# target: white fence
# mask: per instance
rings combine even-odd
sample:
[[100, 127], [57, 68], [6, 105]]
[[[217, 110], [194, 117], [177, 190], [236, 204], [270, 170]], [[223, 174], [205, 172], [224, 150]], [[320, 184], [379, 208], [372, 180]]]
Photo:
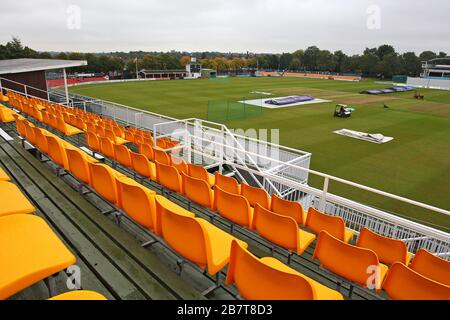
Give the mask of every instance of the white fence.
[[407, 85], [410, 85], [415, 87], [424, 88], [437, 89], [446, 90], [450, 90], [450, 79], [428, 78], [418, 78], [408, 77], [407, 80]]

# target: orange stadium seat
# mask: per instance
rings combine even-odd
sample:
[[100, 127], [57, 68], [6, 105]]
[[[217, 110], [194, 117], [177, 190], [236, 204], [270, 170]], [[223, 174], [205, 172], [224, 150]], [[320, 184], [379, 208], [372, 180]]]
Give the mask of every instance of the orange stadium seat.
[[408, 265], [412, 257], [412, 254], [408, 252], [406, 244], [403, 241], [385, 237], [373, 232], [366, 228], [362, 228], [356, 244], [359, 247], [370, 249], [374, 251], [377, 255], [380, 261], [381, 262], [388, 265], [391, 265], [396, 262], [400, 262]]
[[410, 267], [413, 270], [428, 278], [441, 283], [445, 285], [450, 286], [450, 262], [442, 259], [432, 254], [424, 249], [419, 249], [416, 253]]
[[237, 180], [232, 177], [228, 177], [223, 175], [216, 171], [215, 176], [215, 186], [219, 187], [223, 190], [230, 193], [236, 194], [240, 194], [241, 192], [241, 187]]
[[169, 189], [178, 193], [182, 193], [182, 182], [181, 177], [178, 171], [175, 167], [168, 165], [162, 164], [156, 161], [156, 172], [157, 182], [162, 185]]
[[226, 280], [227, 285], [235, 284], [239, 291], [240, 296], [246, 299], [253, 300], [343, 300], [343, 296], [338, 292], [329, 288], [310, 278], [287, 266], [278, 260], [272, 257], [258, 258], [252, 254], [243, 246], [236, 241], [232, 241], [230, 259]]
[[184, 193], [190, 200], [203, 206], [208, 208], [213, 209], [214, 199], [214, 192], [210, 187], [208, 183], [203, 180], [195, 178], [188, 176], [184, 173], [182, 173], [182, 181], [183, 185], [182, 189]]
[[199, 179], [203, 180], [209, 184], [210, 186], [214, 186], [214, 176], [209, 174], [205, 168], [201, 166], [193, 164], [188, 164], [189, 177], [190, 176]]
[[306, 215], [300, 202], [292, 201], [285, 200], [273, 194], [271, 200], [271, 211], [281, 215], [292, 217], [299, 225], [304, 226], [306, 221]]
[[397, 262], [392, 265], [383, 284], [383, 288], [390, 298], [396, 300], [450, 300], [450, 286], [437, 282], [424, 276], [401, 263]]
[[246, 198], [240, 195], [229, 193], [216, 186], [214, 189], [215, 208], [220, 215], [230, 220], [231, 221], [244, 227], [251, 227], [253, 218], [253, 208], [251, 208]]
[[263, 208], [271, 210], [270, 209], [270, 200], [269, 196], [265, 190], [260, 188], [250, 186], [246, 184], [241, 184], [241, 195], [245, 197], [253, 208], [257, 205], [255, 204], [260, 204]]
[[350, 229], [345, 227], [345, 221], [341, 217], [333, 216], [328, 215], [320, 212], [314, 208], [310, 206], [306, 220], [306, 225], [310, 230], [312, 232], [318, 234], [322, 231], [326, 231], [333, 236], [337, 238], [346, 242], [350, 241], [354, 234], [354, 231]]
[[145, 155], [137, 153], [131, 152], [130, 153], [133, 170], [140, 175], [144, 177], [152, 180], [156, 180], [156, 165], [148, 160], [148, 159]]

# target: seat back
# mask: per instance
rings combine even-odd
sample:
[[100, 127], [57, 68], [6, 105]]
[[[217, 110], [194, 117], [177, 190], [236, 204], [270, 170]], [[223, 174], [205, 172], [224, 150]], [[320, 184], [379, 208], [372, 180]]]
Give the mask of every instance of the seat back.
[[177, 169], [172, 166], [159, 163], [160, 162], [156, 161], [156, 175], [158, 183], [173, 191], [180, 193], [182, 192], [182, 184], [181, 177]]
[[204, 207], [212, 209], [213, 207], [213, 192], [210, 187], [208, 183], [203, 180], [194, 178], [190, 176], [188, 176], [184, 173], [182, 173], [182, 182], [183, 184], [182, 189], [184, 193], [188, 198], [194, 202], [199, 204]]
[[252, 229], [254, 229], [264, 238], [290, 251], [296, 250], [299, 242], [298, 224], [293, 218], [277, 214], [268, 210], [257, 204], [254, 210]]
[[223, 175], [216, 171], [215, 176], [215, 186], [219, 187], [223, 190], [227, 192], [235, 194], [239, 194], [241, 193], [241, 189], [240, 185], [237, 181], [237, 180], [232, 177], [228, 177]]
[[109, 138], [105, 137], [101, 137], [99, 138], [100, 142], [100, 152], [105, 156], [111, 159], [115, 159], [115, 154], [113, 144]]
[[89, 131], [87, 132], [86, 133], [86, 143], [89, 147], [91, 150], [95, 151], [100, 152], [100, 142], [98, 136], [94, 133]]
[[217, 211], [222, 216], [242, 226], [250, 227], [252, 224], [252, 215], [250, 206], [246, 198], [240, 195], [229, 193], [216, 186], [214, 190], [215, 207]]
[[188, 166], [189, 176], [190, 176], [197, 179], [203, 180], [208, 183], [209, 183], [208, 175], [209, 175], [207, 171], [204, 167], [194, 164], [188, 164]]
[[341, 240], [345, 240], [345, 224], [344, 220], [340, 217], [327, 215], [327, 214], [319, 212], [319, 211], [312, 207], [310, 207], [308, 211], [306, 222], [306, 226], [314, 233], [318, 234], [322, 231], [326, 231], [333, 236]]
[[139, 153], [147, 157], [148, 160], [153, 161], [155, 158], [153, 149], [151, 145], [147, 144], [140, 144], [139, 147]]
[[312, 300], [315, 296], [313, 288], [307, 280], [297, 272], [286, 266], [282, 269], [267, 264], [239, 245], [237, 241], [233, 240], [231, 247], [231, 253], [226, 280], [227, 285], [234, 283], [239, 291], [240, 296], [249, 300]]
[[450, 300], [450, 286], [445, 285], [428, 278], [402, 264], [397, 262], [392, 265], [383, 283], [383, 288], [391, 299], [398, 300]]
[[115, 159], [117, 161], [124, 166], [130, 168], [132, 168], [132, 162], [131, 158], [130, 151], [126, 146], [122, 145], [115, 144], [113, 145], [114, 149]]
[[65, 150], [67, 155], [69, 170], [76, 178], [84, 183], [90, 185], [91, 183], [88, 162], [82, 152], [76, 149], [65, 148]]
[[109, 138], [113, 143], [117, 143], [116, 136], [112, 129], [105, 129], [105, 137]]
[[438, 282], [450, 286], [450, 262], [442, 259], [432, 254], [424, 249], [419, 249], [416, 253], [414, 258], [411, 264], [411, 269], [421, 274], [426, 277]]
[[248, 201], [251, 206], [255, 207], [257, 203], [261, 205], [263, 208], [271, 210], [270, 209], [270, 200], [269, 196], [265, 190], [260, 188], [253, 187], [246, 184], [241, 184], [241, 195], [245, 197]]
[[43, 133], [41, 128], [35, 127], [34, 128], [35, 142], [36, 146], [42, 153], [47, 154], [48, 154], [48, 145], [47, 138]]
[[35, 126], [26, 120], [23, 120], [23, 122], [25, 129], [25, 136], [26, 140], [27, 140], [34, 145], [35, 143], [36, 145], [36, 140], [33, 127]]
[[[318, 259], [323, 267], [346, 279], [354, 282], [366, 287], [372, 273], [370, 273], [371, 266], [378, 267], [379, 263], [376, 253], [371, 250], [354, 246], [338, 239], [331, 235], [326, 231], [321, 231], [319, 235], [315, 250], [313, 255], [313, 259]], [[377, 289], [381, 286], [380, 279], [375, 279]]]
[[169, 155], [164, 151], [156, 149], [153, 149], [154, 154], [154, 158], [155, 162], [159, 162], [160, 164], [167, 165], [171, 165], [171, 159]]
[[66, 128], [66, 124], [63, 118], [59, 117], [57, 117], [56, 120], [57, 125], [56, 129], [63, 133], [66, 133], [67, 132]]
[[381, 262], [390, 265], [396, 262], [400, 262], [406, 264], [407, 258], [407, 246], [403, 241], [390, 238], [382, 236], [373, 232], [366, 228], [362, 228], [356, 244], [359, 247], [370, 249], [374, 251], [377, 255], [380, 261]]
[[117, 204], [118, 202], [117, 182], [113, 172], [107, 165], [101, 164], [88, 163], [90, 173], [91, 185], [103, 198], [112, 203]]
[[24, 118], [18, 115], [14, 115], [16, 126], [17, 130], [19, 134], [22, 138], [26, 138], [26, 127], [24, 123]]
[[155, 199], [156, 193], [150, 190], [128, 178], [125, 177], [117, 179], [118, 196], [119, 200], [119, 205], [126, 213], [132, 219], [147, 229], [152, 231], [155, 229], [156, 211]]
[[61, 141], [57, 138], [51, 135], [47, 135], [48, 150], [48, 154], [52, 161], [67, 170], [69, 170], [67, 155], [65, 151], [65, 149]]
[[137, 172], [138, 174], [142, 176], [153, 180], [156, 178], [152, 176], [151, 168], [150, 167], [150, 163], [146, 156], [142, 154], [131, 152], [130, 151], [130, 155], [132, 163], [133, 170]]
[[167, 208], [161, 218], [161, 228], [162, 236], [167, 244], [174, 250], [186, 259], [198, 265], [203, 269], [207, 266], [207, 257], [205, 239], [202, 228], [197, 220], [193, 217], [189, 217], [184, 215], [181, 215], [174, 211]]
[[271, 198], [271, 211], [281, 215], [291, 217], [300, 225], [304, 225], [305, 221], [305, 214], [302, 206], [300, 202], [292, 201], [285, 200], [273, 194]]
[[172, 164], [180, 173], [184, 173], [187, 175], [189, 175], [189, 169], [184, 159], [179, 157], [176, 157], [172, 156]]
[[162, 217], [166, 211], [171, 211], [176, 213], [182, 215], [189, 217], [195, 217], [195, 214], [177, 205], [166, 198], [162, 196], [156, 195], [155, 198], [156, 207], [155, 222], [155, 232], [158, 236], [162, 236], [162, 223], [161, 225]]

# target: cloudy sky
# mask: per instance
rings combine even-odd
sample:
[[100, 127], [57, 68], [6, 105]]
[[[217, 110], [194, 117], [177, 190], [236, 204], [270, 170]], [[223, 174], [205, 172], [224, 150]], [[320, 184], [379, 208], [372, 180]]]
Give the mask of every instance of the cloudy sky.
[[340, 49], [349, 54], [362, 52], [365, 47], [373, 47], [386, 43], [394, 45], [399, 52], [429, 50], [450, 52], [450, 0], [444, 0], [242, 0], [129, 0], [125, 1], [113, 0], [2, 0], [0, 11], [0, 42], [4, 43], [14, 36], [19, 37], [23, 43], [37, 50], [48, 51], [77, 51], [86, 52], [142, 50], [151, 51], [184, 50], [188, 51], [289, 52], [315, 44], [323, 49], [336, 50]]

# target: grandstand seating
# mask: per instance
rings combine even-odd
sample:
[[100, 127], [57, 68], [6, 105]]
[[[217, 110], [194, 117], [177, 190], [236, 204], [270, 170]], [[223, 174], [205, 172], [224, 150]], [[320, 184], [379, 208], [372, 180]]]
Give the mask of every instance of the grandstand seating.
[[30, 202], [22, 193], [18, 187], [14, 184], [10, 182], [6, 181], [0, 181], [0, 217], [16, 214], [26, 214], [35, 212], [35, 208]]
[[343, 296], [338, 292], [323, 285], [285, 265], [275, 258], [267, 257], [260, 259], [252, 254], [243, 246], [234, 240], [231, 247], [230, 261], [227, 274], [226, 283], [228, 285], [234, 283], [238, 289], [241, 297], [254, 300], [342, 300]]
[[237, 180], [232, 177], [228, 177], [223, 175], [216, 171], [215, 176], [215, 186], [219, 187], [223, 190], [230, 193], [236, 194], [240, 194], [241, 192], [241, 187]]
[[[342, 241], [331, 235], [326, 231], [321, 231], [319, 235], [313, 256], [313, 259], [319, 259], [321, 266], [345, 279], [358, 284], [364, 287], [371, 285], [375, 288], [379, 289], [388, 269], [386, 265], [379, 263], [376, 253], [371, 250], [354, 246]], [[370, 268], [376, 268], [372, 272]], [[373, 274], [374, 278], [370, 278]]]
[[168, 245], [186, 259], [196, 264], [202, 269], [206, 269], [210, 275], [215, 275], [228, 264], [230, 256], [231, 244], [233, 240], [239, 241], [242, 246], [247, 247], [246, 243], [232, 236], [203, 219], [181, 215], [172, 210], [165, 208], [164, 213], [161, 218], [161, 229], [163, 238]]
[[309, 229], [312, 233], [318, 234], [322, 231], [326, 231], [333, 236], [337, 238], [346, 242], [349, 242], [353, 236], [354, 231], [350, 229], [345, 227], [345, 221], [341, 217], [331, 216], [320, 212], [314, 208], [310, 206], [308, 213], [305, 224]]
[[[421, 258], [420, 249], [409, 270], [401, 270], [396, 261], [403, 259], [403, 242], [378, 235], [362, 229], [356, 247], [348, 244], [353, 236], [353, 231], [345, 227], [345, 221], [341, 218], [327, 215], [310, 207], [307, 217], [300, 203], [287, 201], [274, 195], [270, 199], [265, 190], [238, 183], [235, 179], [217, 174], [211, 176], [203, 167], [182, 162], [178, 164], [168, 153], [151, 147], [151, 135], [134, 128], [125, 129], [92, 115], [97, 126], [94, 133], [89, 122], [85, 126], [87, 143], [90, 148], [123, 165], [171, 190], [181, 194], [204, 207], [215, 210], [223, 217], [244, 227], [254, 228], [260, 236], [277, 245], [299, 255], [314, 241], [315, 236], [298, 228], [305, 223], [311, 232], [320, 234], [314, 254], [324, 268], [347, 280], [365, 287], [369, 277], [368, 266], [379, 266], [379, 276], [376, 286], [378, 290], [388, 268], [382, 262], [393, 266], [382, 286], [392, 299], [407, 298], [409, 293], [398, 292], [399, 279], [411, 279], [411, 298], [420, 297], [425, 287], [435, 291], [432, 296], [447, 298], [448, 262], [436, 257]], [[80, 151], [70, 144], [47, 131], [36, 127], [20, 116], [13, 115], [19, 134], [33, 144], [81, 182], [89, 185], [107, 201], [122, 209], [124, 213], [137, 223], [162, 238], [178, 254], [214, 275], [230, 262], [227, 277], [227, 284], [235, 283], [242, 297], [249, 299], [342, 299], [342, 295], [314, 281], [272, 258], [258, 259], [246, 250], [247, 245], [195, 215], [111, 168]], [[132, 152], [124, 145], [130, 141], [138, 145], [140, 154]], [[158, 144], [159, 148], [169, 148], [177, 145], [166, 139]], [[67, 123], [78, 123], [66, 115]], [[403, 263], [407, 263], [411, 255], [407, 253]], [[121, 138], [128, 142], [115, 143]], [[82, 292], [73, 292], [74, 298]], [[52, 115], [54, 119], [62, 119]], [[106, 148], [102, 148], [103, 140]]]
[[214, 206], [217, 211], [220, 215], [237, 224], [241, 226], [250, 228], [252, 224], [253, 216], [253, 208], [250, 207], [249, 203], [245, 197], [227, 192], [216, 186], [214, 189], [214, 196], [215, 202]]
[[315, 240], [316, 236], [308, 232], [299, 229], [298, 224], [293, 218], [277, 214], [268, 210], [257, 204], [254, 210], [252, 229], [254, 229], [264, 238], [290, 251], [294, 251], [297, 255], [301, 255], [311, 243]]
[[75, 263], [76, 259], [55, 234], [43, 219], [33, 215], [16, 214], [0, 218], [0, 299], [5, 299], [41, 280], [51, 276], [65, 269]]
[[118, 192], [118, 206], [124, 210], [127, 215], [139, 224], [149, 230], [154, 231], [156, 227], [156, 210], [155, 197], [156, 193], [135, 182], [135, 181], [126, 177], [117, 178]]
[[445, 285], [450, 286], [450, 262], [442, 259], [430, 253], [424, 249], [419, 249], [416, 253], [414, 258], [410, 266], [411, 269], [419, 273], [424, 276], [433, 280], [441, 283]]
[[404, 241], [389, 238], [377, 234], [373, 232], [366, 228], [362, 228], [360, 232], [356, 245], [359, 247], [366, 248], [374, 251], [377, 255], [380, 261], [381, 262], [388, 265], [391, 265], [396, 262], [400, 262], [408, 265], [413, 255], [407, 251], [407, 247]]
[[266, 191], [263, 189], [255, 187], [250, 186], [246, 184], [242, 184], [241, 187], [241, 195], [245, 197], [253, 208], [258, 204], [262, 206], [264, 208], [270, 210], [270, 198]]
[[214, 176], [209, 174], [205, 168], [199, 165], [193, 164], [188, 164], [188, 175], [194, 178], [203, 180], [209, 184], [210, 186], [214, 186], [215, 182], [214, 181]]
[[210, 186], [206, 181], [189, 176], [182, 172], [182, 189], [185, 195], [191, 200], [196, 203], [201, 205], [206, 208], [213, 209], [214, 199], [214, 193]]
[[388, 294], [390, 299], [401, 300], [450, 300], [450, 286], [432, 280], [409, 268], [402, 263], [396, 262], [390, 268], [383, 285], [384, 291]]

